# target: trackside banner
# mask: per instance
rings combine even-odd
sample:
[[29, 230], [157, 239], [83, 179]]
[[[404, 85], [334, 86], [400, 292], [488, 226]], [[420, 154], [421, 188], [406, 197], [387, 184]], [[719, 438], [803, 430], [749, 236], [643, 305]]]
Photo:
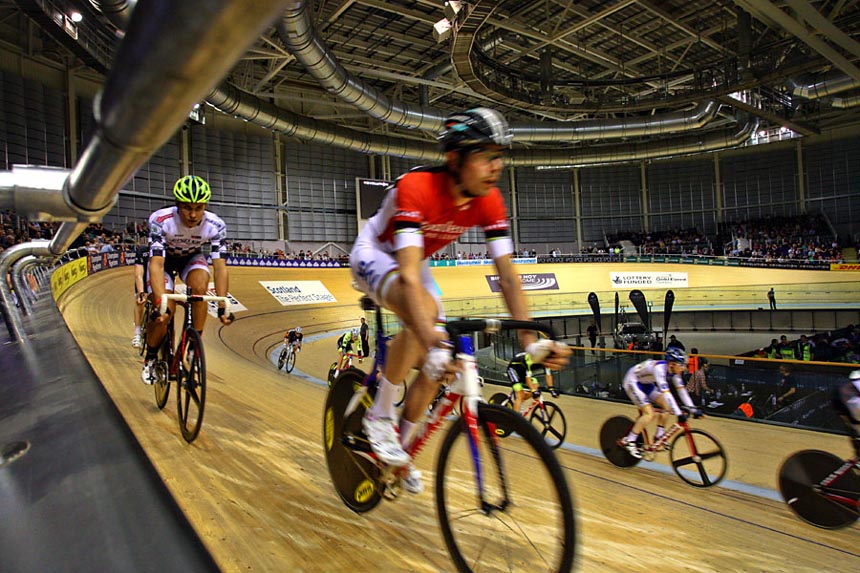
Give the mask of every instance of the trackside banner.
[[688, 273], [682, 272], [610, 272], [610, 278], [613, 288], [619, 289], [638, 288], [664, 288], [669, 287], [684, 288], [688, 288]]
[[830, 266], [830, 270], [835, 271], [860, 271], [860, 264], [854, 263], [852, 264], [848, 263], [832, 263]]
[[338, 302], [335, 298], [320, 281], [258, 281], [282, 306], [307, 304], [328, 303]]
[[[549, 290], [559, 290], [558, 282], [554, 273], [537, 273], [533, 274], [519, 274], [522, 286], [524, 291]], [[485, 277], [492, 292], [501, 292], [501, 288], [498, 275], [487, 275]]]

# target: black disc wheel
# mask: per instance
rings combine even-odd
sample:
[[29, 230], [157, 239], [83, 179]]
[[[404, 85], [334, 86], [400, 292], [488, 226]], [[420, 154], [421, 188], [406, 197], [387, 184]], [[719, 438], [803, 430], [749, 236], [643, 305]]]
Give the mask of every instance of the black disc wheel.
[[530, 422], [541, 435], [550, 447], [554, 449], [559, 447], [563, 443], [566, 436], [566, 420], [562, 411], [555, 403], [549, 402], [544, 402], [543, 407], [537, 406], [533, 409], [530, 418]]
[[188, 328], [186, 332], [186, 340], [180, 361], [177, 385], [177, 399], [179, 426], [184, 439], [190, 443], [198, 436], [202, 425], [206, 394], [206, 381], [205, 360], [202, 343], [199, 333], [193, 328]]
[[[361, 427], [361, 420], [366, 410], [372, 403], [371, 393], [356, 395], [361, 389], [364, 374], [356, 369], [350, 369], [340, 375], [327, 396], [323, 419], [323, 443], [325, 456], [331, 479], [335, 489], [345, 505], [357, 513], [367, 512], [374, 508], [382, 498], [379, 486], [380, 471], [377, 465], [362, 454], [371, 450]], [[344, 416], [354, 397], [357, 402], [354, 411], [348, 416]]]
[[[576, 540], [576, 531], [573, 502], [564, 473], [553, 451], [525, 418], [505, 407], [479, 403], [476, 433], [472, 436], [462, 416], [450, 426], [439, 451], [436, 472], [436, 505], [444, 540], [458, 571], [528, 571], [569, 572], [573, 568]], [[499, 439], [496, 428], [501, 425], [511, 428], [516, 435], [504, 441]]]
[[[628, 450], [619, 444], [619, 440], [625, 436], [633, 425], [633, 420], [625, 416], [615, 416], [607, 420], [600, 429], [600, 441], [601, 449], [606, 458], [614, 465], [618, 467], [625, 468], [631, 467], [637, 465], [641, 460], [630, 454]], [[640, 434], [639, 439], [641, 445], [642, 437]]]
[[335, 374], [337, 370], [338, 362], [333, 362], [330, 366], [328, 373], [327, 379], [329, 388], [331, 388], [335, 381]]
[[[860, 500], [860, 477], [855, 470], [849, 469], [841, 474], [835, 474], [846, 462], [833, 454], [816, 450], [804, 450], [794, 454], [785, 461], [779, 471], [778, 479], [780, 492], [784, 500], [795, 514], [806, 522], [821, 528], [834, 529], [845, 527], [855, 522], [858, 518], [858, 500]], [[837, 476], [826, 485], [822, 485], [823, 480]]]
[[673, 469], [682, 480], [695, 487], [705, 488], [713, 486], [720, 482], [725, 476], [727, 469], [727, 459], [724, 450], [719, 442], [709, 434], [701, 430], [692, 429], [687, 433], [682, 433], [675, 437], [671, 445], [670, 456]]

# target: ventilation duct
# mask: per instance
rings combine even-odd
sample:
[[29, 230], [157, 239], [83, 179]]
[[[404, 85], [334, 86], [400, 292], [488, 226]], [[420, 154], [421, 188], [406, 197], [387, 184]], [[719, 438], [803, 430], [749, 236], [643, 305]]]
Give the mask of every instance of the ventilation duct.
[[804, 85], [793, 79], [789, 79], [786, 83], [790, 90], [792, 95], [808, 99], [817, 99], [846, 91], [860, 87], [860, 81], [855, 80], [849, 76], [840, 74], [838, 75], [827, 77], [815, 83]]
[[[288, 7], [277, 27], [281, 39], [293, 55], [320, 84], [331, 93], [375, 118], [398, 126], [435, 131], [440, 131], [446, 114], [437, 109], [411, 105], [388, 98], [362, 80], [351, 75], [338, 61], [336, 57], [316, 34], [306, 2], [299, 0], [288, 0]], [[511, 126], [515, 142], [541, 142], [578, 141], [666, 134], [699, 129], [713, 119], [719, 107], [716, 102], [703, 102], [692, 112], [675, 112], [658, 116], [615, 120], [591, 120], [583, 122], [570, 122], [515, 124]]]

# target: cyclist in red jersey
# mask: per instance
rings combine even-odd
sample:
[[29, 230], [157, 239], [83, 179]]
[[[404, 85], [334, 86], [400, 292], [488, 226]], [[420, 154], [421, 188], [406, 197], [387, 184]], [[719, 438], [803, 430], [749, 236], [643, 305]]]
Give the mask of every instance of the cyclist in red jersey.
[[[352, 274], [359, 288], [381, 305], [398, 315], [403, 327], [390, 344], [390, 351], [373, 404], [364, 417], [363, 428], [373, 451], [381, 461], [395, 467], [410, 466], [402, 486], [411, 493], [419, 493], [424, 487], [405, 450], [416, 427], [438, 390], [438, 381], [452, 369], [451, 354], [444, 325], [445, 318], [427, 262], [430, 256], [476, 225], [482, 227], [498, 274], [503, 296], [512, 318], [527, 321], [530, 317], [520, 281], [511, 261], [513, 249], [504, 201], [496, 185], [503, 170], [503, 149], [510, 144], [512, 137], [504, 116], [491, 109], [476, 108], [447, 118], [439, 139], [445, 154], [445, 165], [413, 170], [399, 178], [389, 190], [379, 210], [366, 224], [357, 238], [350, 256]], [[558, 369], [567, 364], [568, 346], [544, 339], [539, 341], [533, 331], [519, 331], [521, 346], [538, 362], [542, 362], [549, 368]], [[414, 367], [419, 368], [420, 375], [409, 388], [401, 418], [397, 423], [394, 405], [407, 374]]]

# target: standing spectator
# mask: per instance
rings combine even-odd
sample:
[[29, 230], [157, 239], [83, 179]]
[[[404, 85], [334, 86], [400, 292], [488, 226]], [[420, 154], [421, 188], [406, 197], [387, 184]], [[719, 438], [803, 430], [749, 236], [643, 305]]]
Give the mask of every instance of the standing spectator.
[[[362, 347], [362, 356], [365, 357], [369, 356], [368, 326], [364, 317], [361, 317], [360, 336]], [[358, 361], [362, 362], [363, 358]]]
[[781, 335], [778, 350], [778, 358], [785, 360], [792, 360], [796, 359], [795, 352], [794, 344], [788, 341], [786, 335]]
[[677, 339], [675, 335], [671, 335], [669, 338], [669, 342], [666, 347], [667, 351], [670, 348], [677, 348], [685, 352], [685, 345]]
[[798, 343], [797, 344], [797, 355], [798, 359], [805, 361], [811, 361], [812, 359], [814, 345], [815, 344], [808, 340], [807, 335], [801, 335]]
[[710, 365], [706, 358], [700, 358], [698, 367], [691, 377], [686, 386], [689, 393], [695, 405], [702, 407], [706, 402], [706, 392], [712, 391], [707, 384], [707, 374]]
[[779, 358], [779, 345], [778, 340], [774, 338], [775, 339], [771, 339], [771, 342], [769, 346], [765, 348], [765, 353], [766, 351], [767, 358], [774, 359]]
[[771, 287], [767, 294], [767, 296], [769, 303], [770, 310], [777, 310], [775, 298], [775, 294], [774, 289], [775, 288]]
[[587, 335], [591, 345], [591, 354], [594, 355], [595, 353], [594, 349], [596, 345], [597, 337], [599, 332], [594, 320], [592, 320], [590, 324], [587, 328]]
[[779, 369], [780, 379], [775, 396], [776, 406], [777, 409], [784, 407], [794, 401], [793, 395], [795, 395], [797, 390], [795, 381], [787, 365], [780, 365]]

